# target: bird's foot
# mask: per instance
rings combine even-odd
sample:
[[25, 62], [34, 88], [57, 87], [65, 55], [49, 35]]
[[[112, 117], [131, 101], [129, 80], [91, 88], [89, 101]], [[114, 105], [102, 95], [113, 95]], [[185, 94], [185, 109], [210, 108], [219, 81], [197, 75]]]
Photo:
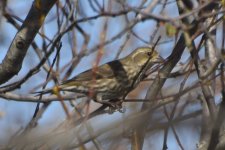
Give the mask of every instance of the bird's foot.
[[113, 114], [114, 112], [119, 111], [121, 113], [125, 113], [126, 109], [122, 106], [122, 101], [118, 101], [116, 102], [109, 102], [109, 108], [108, 112], [109, 114]]
[[121, 108], [117, 110], [121, 113], [125, 113], [126, 112], [126, 108], [124, 107]]

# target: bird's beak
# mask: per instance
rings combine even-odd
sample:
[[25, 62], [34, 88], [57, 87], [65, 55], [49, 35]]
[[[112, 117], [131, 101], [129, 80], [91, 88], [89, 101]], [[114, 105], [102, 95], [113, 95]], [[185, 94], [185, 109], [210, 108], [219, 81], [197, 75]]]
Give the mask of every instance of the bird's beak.
[[165, 60], [159, 55], [152, 61], [155, 63], [163, 63]]

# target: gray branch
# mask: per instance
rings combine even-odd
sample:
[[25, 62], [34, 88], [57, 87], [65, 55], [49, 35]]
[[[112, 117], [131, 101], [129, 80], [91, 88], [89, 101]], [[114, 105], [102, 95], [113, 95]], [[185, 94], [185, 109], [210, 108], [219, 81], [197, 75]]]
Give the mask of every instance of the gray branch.
[[12, 42], [5, 57], [0, 65], [0, 84], [7, 82], [10, 78], [11, 79], [15, 74], [16, 76], [22, 67], [22, 64], [25, 56], [26, 56], [27, 51], [34, 38], [38, 32], [47, 14], [57, 0], [47, 0], [49, 1], [43, 0], [35, 0], [27, 16], [20, 29], [19, 29]]

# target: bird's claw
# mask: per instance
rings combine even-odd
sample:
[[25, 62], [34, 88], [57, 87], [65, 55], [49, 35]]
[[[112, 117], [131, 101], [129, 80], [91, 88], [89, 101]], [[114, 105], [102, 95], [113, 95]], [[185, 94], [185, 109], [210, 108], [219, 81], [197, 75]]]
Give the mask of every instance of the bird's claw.
[[109, 114], [113, 114], [114, 112], [119, 111], [121, 113], [125, 113], [126, 109], [122, 106], [122, 102], [119, 102], [115, 103], [110, 103], [108, 112]]
[[112, 114], [116, 111], [113, 107], [109, 106], [109, 109], [105, 111], [109, 114]]
[[126, 108], [124, 107], [121, 108], [117, 110], [121, 113], [125, 113], [126, 112]]

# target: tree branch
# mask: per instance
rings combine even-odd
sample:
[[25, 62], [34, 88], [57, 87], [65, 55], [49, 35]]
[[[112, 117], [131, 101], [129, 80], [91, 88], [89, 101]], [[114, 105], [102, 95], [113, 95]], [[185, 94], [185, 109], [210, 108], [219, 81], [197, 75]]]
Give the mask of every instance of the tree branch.
[[7, 82], [10, 79], [19, 72], [22, 67], [22, 65], [23, 61], [28, 49], [34, 38], [37, 33], [38, 33], [39, 29], [43, 23], [46, 16], [49, 11], [56, 2], [58, 0], [47, 0], [49, 1], [43, 0], [35, 0], [23, 24], [15, 36], [4, 59], [3, 61], [0, 65], [0, 84]]

